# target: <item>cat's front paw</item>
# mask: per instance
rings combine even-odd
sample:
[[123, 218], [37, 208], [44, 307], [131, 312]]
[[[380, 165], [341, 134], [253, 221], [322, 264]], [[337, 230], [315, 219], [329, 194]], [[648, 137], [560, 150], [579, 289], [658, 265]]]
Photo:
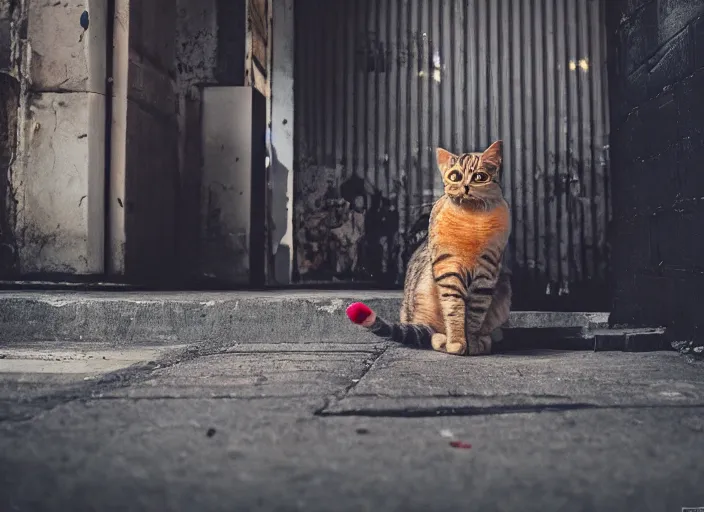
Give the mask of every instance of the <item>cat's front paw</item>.
[[467, 347], [466, 343], [460, 342], [448, 342], [447, 336], [444, 334], [437, 333], [432, 335], [431, 340], [432, 348], [437, 351], [453, 355], [465, 355]]
[[492, 340], [490, 335], [474, 335], [470, 336], [468, 346], [468, 355], [472, 356], [479, 355], [487, 355], [491, 353]]

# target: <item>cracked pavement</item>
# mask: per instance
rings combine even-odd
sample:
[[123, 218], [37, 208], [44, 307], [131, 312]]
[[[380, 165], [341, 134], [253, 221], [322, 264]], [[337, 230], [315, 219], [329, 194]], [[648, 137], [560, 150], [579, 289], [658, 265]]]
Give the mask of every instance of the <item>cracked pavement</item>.
[[10, 511], [154, 510], [175, 511], [290, 510], [600, 510], [668, 510], [704, 506], [704, 368], [670, 352], [635, 353], [535, 351], [466, 359], [364, 340], [357, 343], [324, 342], [117, 346], [108, 344], [56, 342], [0, 345], [0, 509]]

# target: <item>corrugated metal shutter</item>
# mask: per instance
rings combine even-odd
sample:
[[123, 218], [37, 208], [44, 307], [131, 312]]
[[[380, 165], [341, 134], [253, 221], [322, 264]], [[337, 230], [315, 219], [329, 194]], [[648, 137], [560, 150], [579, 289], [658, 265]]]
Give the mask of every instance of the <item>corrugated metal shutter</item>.
[[607, 261], [605, 229], [610, 215], [606, 148], [608, 139], [603, 3], [598, 0], [296, 0], [295, 91], [296, 127], [296, 267], [300, 281], [359, 281], [390, 285], [402, 283], [405, 262], [426, 222], [431, 203], [442, 194], [442, 183], [433, 158], [437, 145], [457, 152], [481, 150], [498, 138], [506, 141], [502, 182], [513, 213], [512, 263], [517, 304], [526, 307], [604, 307]]

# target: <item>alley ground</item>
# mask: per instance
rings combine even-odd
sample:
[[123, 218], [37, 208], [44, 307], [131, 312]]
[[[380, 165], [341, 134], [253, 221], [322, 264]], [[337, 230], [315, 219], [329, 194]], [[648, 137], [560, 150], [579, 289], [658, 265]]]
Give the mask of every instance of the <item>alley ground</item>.
[[[675, 353], [534, 352], [469, 359], [382, 345], [329, 344], [239, 344], [214, 354], [181, 348], [42, 347], [2, 350], [2, 421], [0, 425], [0, 498], [4, 510], [176, 510], [180, 511], [289, 510], [678, 510], [686, 506], [704, 506], [704, 373]], [[145, 361], [119, 371], [114, 367]]]
[[577, 510], [589, 511], [628, 510], [681, 511], [682, 507], [704, 507], [704, 367], [673, 352], [526, 351], [475, 358], [453, 357], [386, 344], [346, 325], [339, 335], [331, 330], [326, 340], [276, 339], [252, 342], [240, 337], [228, 343], [71, 341], [16, 341], [0, 344], [0, 509], [4, 511], [215, 511], [292, 510], [310, 511]]

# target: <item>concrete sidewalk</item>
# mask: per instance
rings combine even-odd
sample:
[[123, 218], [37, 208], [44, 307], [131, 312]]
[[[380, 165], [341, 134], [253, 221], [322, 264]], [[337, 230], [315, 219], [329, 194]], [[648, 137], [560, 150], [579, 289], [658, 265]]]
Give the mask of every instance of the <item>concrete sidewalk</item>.
[[245, 510], [357, 511], [362, 510], [571, 510], [594, 511], [625, 510], [680, 511], [682, 507], [704, 506], [704, 473], [700, 470], [704, 447], [704, 372], [674, 352], [651, 353], [534, 351], [466, 359], [391, 345], [358, 331], [355, 340], [331, 334], [327, 341], [294, 342], [239, 339], [229, 344], [144, 345], [86, 342], [17, 343], [0, 345], [0, 501], [2, 510], [47, 510], [222, 511]]

